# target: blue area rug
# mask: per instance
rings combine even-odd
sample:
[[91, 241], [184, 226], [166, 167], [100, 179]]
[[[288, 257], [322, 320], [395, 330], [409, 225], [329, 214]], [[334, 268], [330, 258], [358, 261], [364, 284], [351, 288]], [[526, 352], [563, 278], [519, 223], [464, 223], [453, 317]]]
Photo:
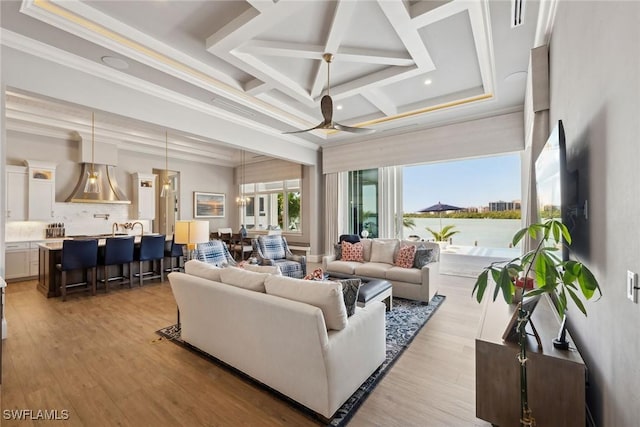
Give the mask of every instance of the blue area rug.
[[[429, 304], [398, 298], [393, 298], [393, 308], [390, 312], [386, 312], [386, 357], [383, 363], [359, 388], [341, 407], [327, 425], [334, 427], [341, 427], [346, 425], [379, 382], [386, 374], [396, 361], [437, 309], [444, 302], [445, 296], [435, 295]], [[230, 366], [182, 341], [180, 337], [180, 329], [176, 324], [156, 331], [161, 336], [195, 351], [211, 360], [224, 366], [260, 385], [274, 392], [279, 396], [284, 398], [314, 418], [319, 419], [315, 414], [283, 395], [256, 381]], [[324, 425], [327, 420], [322, 420]]]

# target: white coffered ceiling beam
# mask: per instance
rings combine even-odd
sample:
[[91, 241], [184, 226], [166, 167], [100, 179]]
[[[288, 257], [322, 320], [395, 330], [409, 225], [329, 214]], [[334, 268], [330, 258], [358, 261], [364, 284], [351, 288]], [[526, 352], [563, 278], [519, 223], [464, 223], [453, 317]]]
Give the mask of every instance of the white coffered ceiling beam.
[[476, 53], [481, 76], [485, 93], [493, 93], [495, 81], [495, 63], [493, 51], [493, 42], [491, 38], [491, 28], [489, 16], [488, 3], [482, 2], [472, 2], [469, 6], [468, 13], [476, 49]]
[[402, 68], [396, 67], [389, 67], [379, 71], [331, 88], [331, 94], [334, 100], [338, 100], [359, 94], [370, 89], [384, 86], [422, 74], [424, 72], [415, 66]]
[[251, 6], [260, 12], [263, 13], [270, 8], [274, 7], [276, 2], [272, 0], [246, 0]]
[[246, 83], [244, 87], [245, 92], [250, 95], [255, 96], [270, 90], [273, 88], [272, 85], [266, 83], [258, 79], [253, 79]]
[[[324, 52], [331, 53], [336, 53], [349, 27], [357, 3], [356, 1], [342, 0], [337, 3], [330, 29], [325, 42]], [[318, 61], [310, 93], [311, 97], [314, 98], [320, 94], [324, 86], [324, 75], [325, 66], [323, 61]]]
[[398, 111], [397, 106], [393, 102], [393, 101], [380, 90], [375, 88], [374, 88], [364, 91], [360, 94], [375, 106], [387, 116], [397, 115]]
[[[253, 40], [247, 42], [235, 51], [249, 54], [258, 55], [308, 59], [323, 60], [322, 56], [327, 50], [322, 46], [296, 43], [259, 40]], [[335, 61], [401, 66], [409, 66], [414, 64], [413, 60], [409, 55], [404, 52], [396, 52], [371, 49], [340, 47], [337, 52], [333, 52], [335, 57]]]
[[392, 2], [383, 0], [379, 0], [378, 3], [383, 12], [419, 68], [425, 73], [434, 70], [435, 66], [426, 47], [423, 42], [416, 28], [412, 23], [410, 14], [404, 2], [396, 1]]
[[424, 1], [418, 2], [412, 5], [409, 10], [412, 23], [416, 28], [421, 28], [427, 25], [437, 22], [462, 11], [466, 10], [470, 2], [467, 0], [463, 1], [457, 0], [448, 0], [444, 1]]
[[[255, 95], [260, 99], [282, 109], [293, 109], [297, 107], [290, 104], [270, 94], [270, 92], [263, 92]], [[318, 116], [313, 116], [305, 113], [297, 112], [301, 119], [303, 119], [311, 123], [319, 123], [321, 120], [320, 110], [318, 109]], [[314, 125], [308, 126], [310, 127]]]

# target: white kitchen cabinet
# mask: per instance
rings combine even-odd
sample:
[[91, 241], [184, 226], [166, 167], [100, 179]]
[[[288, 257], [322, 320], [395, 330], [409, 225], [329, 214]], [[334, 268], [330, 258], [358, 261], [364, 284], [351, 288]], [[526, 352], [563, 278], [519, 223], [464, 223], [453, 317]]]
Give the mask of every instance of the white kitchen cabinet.
[[15, 243], [6, 243], [5, 248], [5, 277], [7, 280], [12, 279], [24, 278], [30, 276], [30, 246], [28, 242], [19, 242]]
[[55, 164], [47, 163], [38, 161], [26, 160], [25, 162], [28, 167], [28, 217], [29, 221], [48, 220], [54, 218], [55, 214]]
[[29, 269], [29, 276], [37, 276], [39, 268], [39, 243], [46, 243], [44, 242], [30, 242], [29, 255], [30, 264]]
[[133, 207], [134, 211], [132, 214], [135, 219], [144, 219], [151, 220], [155, 219], [156, 213], [156, 207], [155, 196], [157, 176], [154, 174], [132, 173], [134, 200]]
[[6, 165], [6, 186], [5, 190], [6, 198], [6, 217], [7, 221], [26, 221], [28, 212], [28, 175], [26, 167], [18, 166]]

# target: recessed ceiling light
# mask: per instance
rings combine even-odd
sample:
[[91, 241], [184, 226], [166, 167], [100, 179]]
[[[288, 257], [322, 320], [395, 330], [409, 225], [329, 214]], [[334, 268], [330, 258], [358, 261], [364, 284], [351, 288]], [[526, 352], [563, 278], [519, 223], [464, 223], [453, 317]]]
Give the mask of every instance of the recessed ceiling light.
[[100, 58], [102, 62], [111, 67], [121, 70], [128, 69], [129, 67], [129, 63], [122, 59], [117, 57], [108, 56], [104, 56]]
[[343, 108], [344, 107], [340, 104], [339, 103], [336, 107], [337, 110], [342, 110]]
[[432, 80], [430, 79], [426, 79], [424, 82], [425, 85], [430, 85], [432, 82]]

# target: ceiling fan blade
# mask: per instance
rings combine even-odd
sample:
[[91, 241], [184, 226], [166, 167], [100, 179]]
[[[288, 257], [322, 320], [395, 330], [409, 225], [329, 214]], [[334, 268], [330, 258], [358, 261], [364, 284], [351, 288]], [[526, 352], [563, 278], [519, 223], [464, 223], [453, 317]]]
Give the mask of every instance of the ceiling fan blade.
[[302, 133], [324, 128], [325, 124], [326, 123], [322, 122], [314, 127], [308, 129], [302, 130], [292, 131], [286, 132], [282, 132], [282, 134], [293, 134]]
[[333, 105], [332, 98], [328, 95], [324, 95], [321, 100], [321, 111], [324, 119], [324, 123], [327, 124], [332, 123], [333, 109]]
[[375, 130], [374, 129], [353, 127], [339, 124], [339, 123], [334, 122], [333, 125], [334, 129], [341, 131], [342, 131], [361, 134], [370, 134], [375, 132]]

